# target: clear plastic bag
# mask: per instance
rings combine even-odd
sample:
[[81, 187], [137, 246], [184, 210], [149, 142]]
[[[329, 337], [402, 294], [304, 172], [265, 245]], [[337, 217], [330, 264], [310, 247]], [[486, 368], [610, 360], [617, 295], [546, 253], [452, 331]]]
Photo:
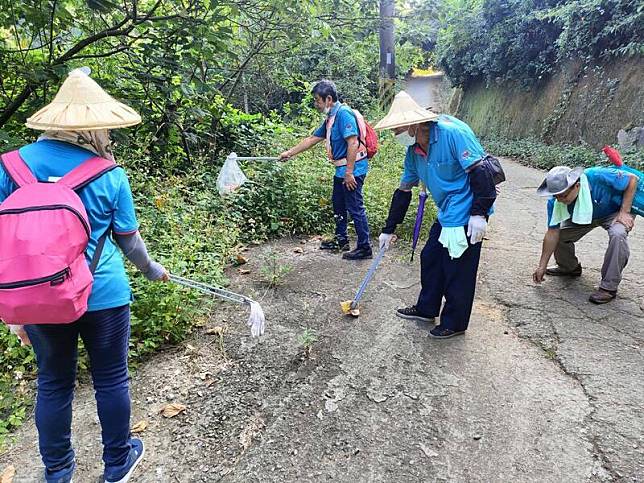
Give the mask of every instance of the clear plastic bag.
[[237, 163], [237, 153], [230, 153], [227, 158], [217, 178], [217, 186], [219, 193], [223, 196], [236, 190], [248, 180]]

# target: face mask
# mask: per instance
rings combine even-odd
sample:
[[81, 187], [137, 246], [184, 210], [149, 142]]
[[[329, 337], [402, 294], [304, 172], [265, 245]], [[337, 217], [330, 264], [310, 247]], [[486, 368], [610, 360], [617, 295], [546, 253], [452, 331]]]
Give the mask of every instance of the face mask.
[[405, 146], [410, 146], [414, 144], [415, 144], [415, 136], [412, 136], [406, 131], [403, 132], [398, 134], [397, 133], [396, 138], [397, 142]]

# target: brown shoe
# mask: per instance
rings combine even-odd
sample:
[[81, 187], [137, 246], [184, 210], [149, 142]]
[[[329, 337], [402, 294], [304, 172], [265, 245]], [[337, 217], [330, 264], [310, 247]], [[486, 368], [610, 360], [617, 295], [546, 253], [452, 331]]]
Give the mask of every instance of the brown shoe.
[[596, 304], [604, 304], [609, 302], [613, 300], [616, 296], [617, 291], [610, 291], [600, 288], [589, 297], [589, 301]]
[[581, 276], [582, 272], [582, 268], [580, 264], [573, 270], [569, 271], [564, 270], [558, 266], [554, 266], [546, 268], [546, 275], [555, 276], [562, 276], [577, 277]]

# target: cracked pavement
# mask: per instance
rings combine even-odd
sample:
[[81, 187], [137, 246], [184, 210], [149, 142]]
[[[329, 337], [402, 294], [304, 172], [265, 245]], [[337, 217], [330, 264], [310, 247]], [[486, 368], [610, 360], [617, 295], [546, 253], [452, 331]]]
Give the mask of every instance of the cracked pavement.
[[518, 334], [540, 346], [583, 390], [591, 409], [583, 423], [596, 456], [614, 481], [644, 481], [644, 358], [642, 352], [644, 341], [644, 255], [641, 249], [644, 245], [642, 219], [638, 218], [629, 238], [631, 256], [616, 300], [600, 307], [586, 301], [599, 282], [601, 266], [608, 237], [603, 228], [596, 229], [577, 243], [577, 254], [584, 269], [581, 278], [568, 279], [549, 277], [540, 287], [531, 281], [531, 274], [537, 264], [546, 221], [545, 201], [535, 194], [534, 189], [544, 177], [542, 172], [504, 160], [509, 182], [502, 185], [502, 194], [497, 203], [497, 215], [493, 217], [481, 272], [481, 280], [488, 294], [506, 308], [508, 322], [515, 326]]

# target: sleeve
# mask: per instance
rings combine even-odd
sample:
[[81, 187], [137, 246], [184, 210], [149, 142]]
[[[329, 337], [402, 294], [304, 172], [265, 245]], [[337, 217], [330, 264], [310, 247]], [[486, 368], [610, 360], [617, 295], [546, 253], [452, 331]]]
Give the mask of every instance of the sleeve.
[[455, 160], [457, 160], [463, 169], [467, 170], [474, 164], [485, 156], [485, 152], [481, 145], [476, 138], [458, 129], [448, 129], [448, 140], [450, 152]]
[[317, 129], [313, 131], [312, 135], [321, 138], [326, 138], [326, 118]]
[[352, 111], [347, 108], [343, 108], [338, 111], [336, 116], [335, 123], [340, 129], [344, 139], [354, 136], [359, 136], [359, 132], [357, 123], [356, 118]]
[[0, 203], [2, 203], [13, 191], [14, 186], [13, 183], [7, 175], [4, 168], [0, 168]]
[[603, 168], [601, 171], [601, 178], [604, 183], [608, 185], [612, 188], [620, 192], [625, 191], [628, 186], [630, 180], [630, 176], [628, 174], [621, 170], [613, 168]]
[[550, 221], [552, 218], [553, 213], [554, 209], [554, 204], [555, 200], [554, 198], [550, 198], [547, 202], [547, 224], [548, 228], [554, 228], [559, 227], [559, 224], [551, 224]]
[[113, 230], [116, 235], [126, 235], [134, 233], [138, 230], [138, 223], [135, 212], [134, 206], [134, 202], [129, 181], [124, 171], [120, 170], [122, 174], [117, 195], [115, 202], [115, 209], [113, 213]]
[[471, 215], [476, 216], [484, 216], [488, 215], [496, 199], [496, 190], [492, 174], [485, 163], [480, 163], [469, 172], [470, 188], [474, 197], [471, 210]]
[[410, 190], [414, 186], [418, 185], [419, 179], [417, 169], [412, 150], [413, 150], [413, 146], [408, 147], [404, 163], [404, 170], [400, 182], [400, 190]]

